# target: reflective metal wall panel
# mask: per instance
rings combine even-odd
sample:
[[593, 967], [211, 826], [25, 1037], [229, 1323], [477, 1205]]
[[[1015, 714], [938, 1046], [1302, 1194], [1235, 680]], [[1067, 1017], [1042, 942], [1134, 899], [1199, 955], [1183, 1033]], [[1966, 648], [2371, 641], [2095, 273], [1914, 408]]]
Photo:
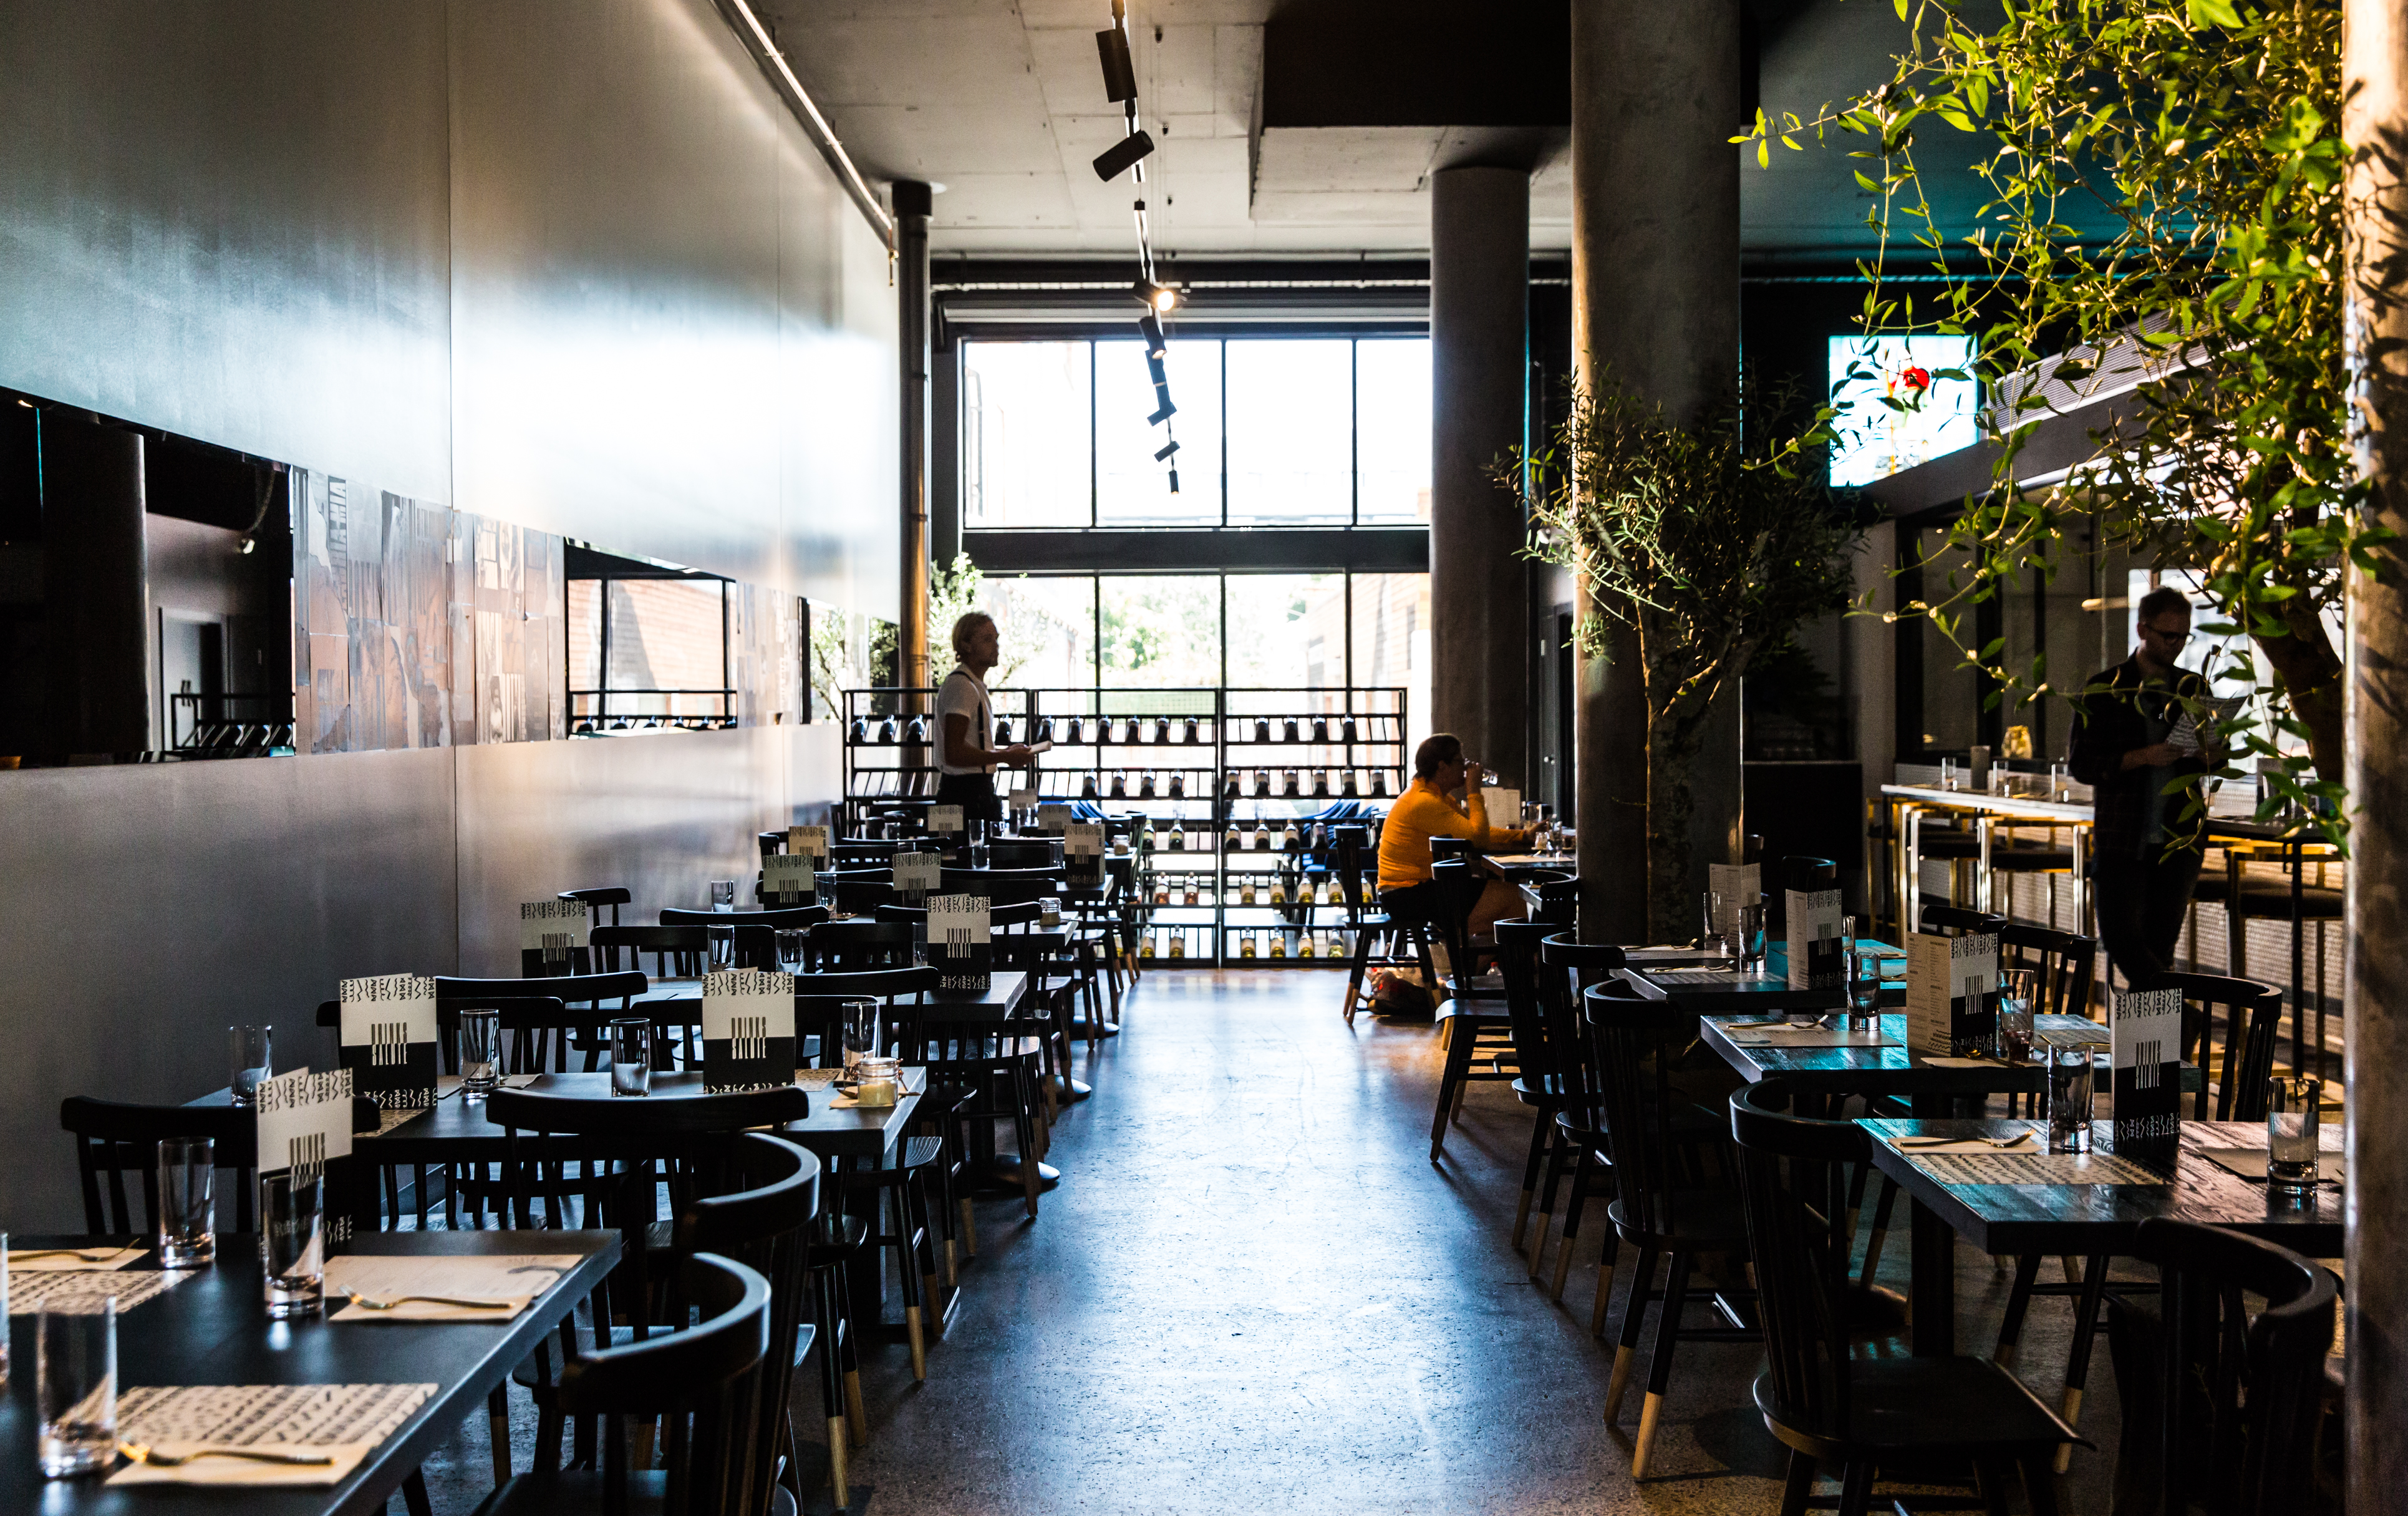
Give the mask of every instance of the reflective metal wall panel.
[[0, 1012], [10, 1051], [0, 1069], [0, 1213], [19, 1231], [83, 1229], [71, 1145], [57, 1127], [59, 1100], [80, 1093], [130, 1102], [177, 1104], [225, 1085], [225, 1027], [239, 1022], [273, 1024], [280, 1065], [328, 1067], [333, 1044], [314, 1027], [314, 1011], [345, 975], [455, 972], [456, 927], [452, 753], [434, 751], [0, 772], [0, 918], [8, 922]]
[[0, 383], [274, 459], [309, 462], [428, 499], [449, 498], [449, 253], [444, 6], [429, 2], [328, 7], [314, 0], [84, 0], [0, 7]]

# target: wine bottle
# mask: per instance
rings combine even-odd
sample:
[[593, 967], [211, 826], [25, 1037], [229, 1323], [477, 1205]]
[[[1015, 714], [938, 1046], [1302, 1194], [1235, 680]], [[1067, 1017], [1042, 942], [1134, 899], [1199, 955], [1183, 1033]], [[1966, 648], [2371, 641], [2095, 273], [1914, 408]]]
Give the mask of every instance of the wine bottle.
[[1171, 830], [1168, 844], [1170, 850], [1181, 851], [1185, 850], [1185, 834], [1183, 827]]
[[1041, 742], [1050, 742], [1054, 739], [1056, 729], [1054, 718], [1048, 716], [1039, 721], [1037, 739]]
[[914, 715], [908, 724], [905, 732], [905, 740], [908, 744], [922, 745], [927, 742], [927, 726], [924, 716]]
[[1098, 798], [1098, 785], [1096, 776], [1091, 772], [1082, 776], [1081, 799], [1094, 800]]
[[1067, 743], [1069, 746], [1084, 745], [1084, 730], [1082, 719], [1075, 715], [1068, 720]]
[[1256, 903], [1256, 888], [1251, 876], [1246, 876], [1241, 881], [1240, 904], [1251, 906]]
[[1270, 936], [1270, 956], [1275, 959], [1283, 959], [1287, 958], [1285, 934], [1282, 932], [1272, 932]]
[[1175, 771], [1169, 775], [1168, 793], [1172, 799], [1183, 799], [1185, 794], [1184, 776], [1183, 772]]
[[1272, 906], [1281, 906], [1286, 904], [1286, 895], [1283, 884], [1275, 876], [1269, 886], [1268, 890], [1268, 903]]
[[891, 745], [897, 743], [899, 729], [896, 717], [891, 715], [883, 721], [880, 730], [879, 742], [882, 744]]
[[1156, 791], [1156, 783], [1154, 772], [1149, 770], [1141, 772], [1140, 798], [1154, 798]]
[[1357, 742], [1357, 727], [1354, 717], [1348, 716], [1341, 723], [1341, 741], [1350, 744]]
[[1281, 839], [1280, 849], [1285, 852], [1293, 853], [1298, 850], [1299, 833], [1297, 825], [1292, 819], [1286, 826]]
[[1007, 716], [996, 720], [995, 731], [995, 743], [996, 747], [1000, 748], [1010, 745], [1011, 741], [1010, 721]]
[[1234, 853], [1240, 850], [1242, 846], [1241, 834], [1239, 827], [1233, 819], [1227, 830], [1224, 845], [1224, 852]]
[[1359, 798], [1356, 772], [1347, 768], [1342, 774], [1341, 798], [1352, 799]]
[[1232, 771], [1226, 773], [1224, 793], [1226, 799], [1234, 800], [1240, 797], [1240, 780], [1236, 772]]
[[1289, 717], [1283, 720], [1283, 740], [1290, 744], [1299, 741], [1299, 725], [1297, 718]]
[[1192, 745], [1198, 742], [1198, 720], [1192, 716], [1185, 719], [1183, 729], [1183, 742]]
[[1158, 744], [1167, 745], [1171, 742], [1172, 729], [1170, 720], [1166, 716], [1158, 719], [1156, 723], [1154, 741]]
[[1171, 933], [1169, 957], [1177, 959], [1185, 957], [1185, 932], [1175, 931]]
[[1255, 722], [1255, 742], [1259, 744], [1268, 744], [1271, 739], [1269, 719], [1258, 717]]
[[1317, 799], [1328, 799], [1331, 793], [1327, 770], [1316, 770], [1314, 775], [1313, 797]]
[[1284, 771], [1283, 781], [1283, 798], [1301, 798], [1300, 778], [1298, 770], [1292, 768]]
[[1316, 716], [1312, 723], [1312, 741], [1317, 744], [1326, 744], [1329, 739], [1328, 722], [1326, 716]]
[[1316, 945], [1314, 936], [1308, 934], [1302, 938], [1298, 955], [1302, 959], [1312, 959], [1316, 957]]
[[1140, 955], [1140, 960], [1149, 960], [1156, 957], [1156, 940], [1158, 932], [1149, 930], [1141, 940]]
[[1112, 774], [1111, 794], [1113, 799], [1127, 799], [1126, 774], [1125, 771], [1115, 770]]
[[1254, 934], [1250, 932], [1243, 935], [1240, 942], [1240, 957], [1250, 959], [1256, 957], [1256, 946]]
[[1387, 798], [1389, 794], [1387, 772], [1385, 769], [1373, 770], [1373, 798]]
[[858, 745], [867, 744], [868, 736], [868, 728], [866, 718], [856, 716], [852, 722], [849, 730], [849, 739], [852, 744]]

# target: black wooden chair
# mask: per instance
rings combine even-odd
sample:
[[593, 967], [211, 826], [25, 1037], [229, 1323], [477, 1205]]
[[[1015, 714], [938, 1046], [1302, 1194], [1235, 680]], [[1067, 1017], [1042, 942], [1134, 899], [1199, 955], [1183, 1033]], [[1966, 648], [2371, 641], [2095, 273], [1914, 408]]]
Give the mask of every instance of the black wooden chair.
[[[770, 1282], [750, 1267], [710, 1253], [696, 1253], [678, 1265], [674, 1298], [700, 1319], [685, 1329], [591, 1351], [566, 1363], [551, 1397], [563, 1416], [603, 1419], [600, 1468], [565, 1470], [546, 1461], [494, 1492], [479, 1508], [478, 1516], [623, 1516], [637, 1509], [665, 1516], [759, 1516], [767, 1509], [766, 1476], [781, 1449], [762, 1446], [763, 1364], [770, 1353], [776, 1306]], [[666, 1422], [664, 1469], [629, 1470], [627, 1422], [655, 1419]], [[783, 1363], [767, 1378], [787, 1379]]]
[[2088, 1016], [2097, 975], [2098, 945], [2092, 937], [2008, 921], [1999, 929], [2002, 968], [2033, 972], [2040, 989], [2035, 1011], [2041, 1014]]
[[707, 929], [700, 926], [658, 925], [654, 926], [597, 926], [591, 931], [591, 946], [596, 967], [604, 972], [618, 972], [621, 953], [626, 953], [628, 967], [642, 969], [642, 955], [649, 953], [654, 958], [650, 974], [662, 978], [695, 977], [702, 973], [708, 951]]
[[[2283, 1516], [2302, 1509], [2315, 1487], [2314, 1462], [2326, 1357], [2333, 1335], [2337, 1282], [2329, 1271], [2272, 1243], [2203, 1224], [2154, 1217], [2139, 1226], [2133, 1254], [2157, 1267], [2161, 1286], [2155, 1309], [2118, 1301], [2113, 1339], [2123, 1407], [2114, 1509], [2178, 1516], [2197, 1507], [2215, 1516]], [[2264, 1302], [2253, 1314], [2251, 1297]]]
[[[1583, 995], [1594, 986], [1603, 992], [1637, 1000], [1640, 993], [1619, 976], [1627, 959], [1622, 947], [1579, 943], [1567, 932], [1542, 939], [1538, 993], [1558, 1083], [1558, 1103], [1538, 1201], [1539, 1229], [1528, 1256], [1534, 1274], [1541, 1266], [1559, 1190], [1566, 1195], [1565, 1217], [1550, 1283], [1550, 1298], [1560, 1301], [1589, 1194], [1611, 1186], [1610, 1143], [1593, 1061], [1593, 1044], [1583, 1019]], [[1609, 1226], [1600, 1256], [1590, 1325], [1592, 1336], [1601, 1336], [1619, 1249], [1618, 1239]]]
[[1544, 1155], [1554, 1133], [1562, 1097], [1561, 1057], [1548, 1040], [1548, 1027], [1539, 1000], [1540, 944], [1554, 929], [1544, 923], [1518, 918], [1499, 920], [1496, 926], [1497, 959], [1504, 988], [1517, 1070], [1512, 1088], [1516, 1100], [1532, 1110], [1535, 1116], [1511, 1239], [1518, 1250], [1523, 1245], [1528, 1218], [1536, 1194]]
[[2013, 1375], [1992, 1363], [1967, 1357], [1859, 1356], [1852, 1347], [1845, 1293], [1850, 1241], [1845, 1233], [1847, 1171], [1870, 1161], [1870, 1140], [1860, 1125], [1788, 1115], [1791, 1094], [1778, 1079], [1761, 1081], [1730, 1096], [1749, 1252], [1755, 1266], [1768, 1364], [1754, 1391], [1766, 1427], [1791, 1451], [1782, 1516], [1804, 1516], [1819, 1464], [1840, 1465], [1842, 1516], [1867, 1516], [1877, 1470], [1913, 1465], [1919, 1482], [1942, 1460], [1971, 1465], [1989, 1509], [2002, 1511], [2011, 1471], [2020, 1469], [2035, 1516], [2053, 1516], [2056, 1508], [2050, 1467], [2057, 1448], [2081, 1439]]
[[[1614, 1196], [1607, 1215], [1617, 1237], [1639, 1252], [1638, 1270], [1626, 1295], [1605, 1408], [1606, 1422], [1614, 1423], [1630, 1379], [1646, 1306], [1661, 1301], [1632, 1467], [1634, 1479], [1647, 1472], [1676, 1345], [1680, 1340], [1756, 1341], [1759, 1334], [1747, 1326], [1688, 1327], [1681, 1320], [1690, 1296], [1690, 1273], [1702, 1255], [1738, 1253], [1747, 1243], [1738, 1192], [1727, 1184], [1710, 1186], [1698, 1143], [1675, 1136], [1682, 1111], [1692, 1105], [1670, 1079], [1680, 1052], [1696, 1039], [1698, 1017], [1662, 1003], [1623, 998], [1599, 986], [1585, 992], [1584, 1013], [1595, 1045], [1592, 1057], [1608, 1133]], [[1717, 1288], [1708, 1297], [1730, 1322], [1745, 1320], [1739, 1293]], [[1668, 1263], [1663, 1289], [1653, 1289], [1654, 1269], [1659, 1256]]]
[[1514, 1048], [1502, 979], [1479, 976], [1467, 920], [1484, 888], [1485, 879], [1468, 859], [1451, 859], [1433, 862], [1436, 904], [1432, 924], [1446, 951], [1450, 998], [1437, 1014], [1446, 1050], [1431, 1133], [1431, 1162], [1442, 1158], [1446, 1127], [1457, 1119], [1469, 1083], [1513, 1081], [1519, 1073], [1511, 1068]]
[[610, 909], [609, 925], [620, 925], [619, 908], [632, 903], [632, 894], [624, 887], [601, 887], [559, 891], [556, 898], [562, 901], [576, 901], [585, 902], [589, 909], [589, 917], [595, 925], [601, 925], [600, 913], [602, 907], [607, 906]]
[[1922, 907], [1920, 918], [1922, 930], [1956, 935], [1971, 935], [2000, 932], [2009, 924], [2008, 917], [1975, 909], [1946, 904], [1927, 904]]
[[[1350, 1024], [1362, 1003], [1363, 984], [1374, 967], [1412, 967], [1422, 971], [1433, 993], [1437, 988], [1429, 974], [1426, 923], [1391, 917], [1372, 898], [1377, 858], [1372, 855], [1369, 827], [1341, 825], [1332, 829], [1331, 871], [1340, 889], [1353, 942], [1345, 1015]], [[1374, 952], [1382, 938], [1388, 940], [1386, 953]]]
[[[219, 1191], [235, 1196], [236, 1233], [251, 1232], [257, 1119], [254, 1111], [228, 1106], [146, 1105], [68, 1096], [60, 1106], [60, 1126], [74, 1138], [87, 1232], [97, 1234], [156, 1234], [158, 1221], [157, 1144], [167, 1137], [212, 1138], [216, 1166], [234, 1177]], [[138, 1214], [132, 1207], [124, 1179], [129, 1173], [136, 1177], [142, 1206]]]
[[913, 953], [914, 928], [904, 922], [834, 921], [813, 930], [806, 941], [806, 965], [812, 972], [847, 972], [915, 967]]

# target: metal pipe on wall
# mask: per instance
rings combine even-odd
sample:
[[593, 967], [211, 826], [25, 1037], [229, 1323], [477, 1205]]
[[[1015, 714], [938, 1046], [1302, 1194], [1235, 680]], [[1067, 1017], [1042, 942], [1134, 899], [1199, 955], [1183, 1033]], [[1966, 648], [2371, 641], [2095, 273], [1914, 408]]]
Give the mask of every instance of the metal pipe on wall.
[[925, 182], [900, 180], [892, 189], [897, 230], [897, 292], [900, 313], [898, 339], [901, 351], [901, 585], [897, 681], [904, 688], [918, 687], [930, 682], [927, 618], [929, 606], [929, 385], [931, 313], [928, 235], [933, 192]]

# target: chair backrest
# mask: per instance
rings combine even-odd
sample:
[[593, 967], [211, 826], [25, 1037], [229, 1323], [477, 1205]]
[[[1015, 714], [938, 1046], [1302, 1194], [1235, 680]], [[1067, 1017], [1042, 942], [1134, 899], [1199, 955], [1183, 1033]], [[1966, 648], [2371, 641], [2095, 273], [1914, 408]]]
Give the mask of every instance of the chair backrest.
[[2096, 975], [2098, 948], [2091, 937], [2009, 921], [1999, 930], [2004, 967], [2028, 969], [2036, 974], [2041, 988], [2036, 1010], [2042, 1014], [2088, 1016]]
[[1537, 1090], [1551, 1086], [1559, 1059], [1548, 1037], [1548, 1026], [1539, 1000], [1539, 945], [1551, 930], [1545, 923], [1521, 918], [1506, 918], [1496, 922], [1497, 957], [1520, 1076]]
[[[2218, 975], [2170, 973], [2162, 975], [2157, 988], [2178, 989], [2184, 997], [2183, 1043], [2186, 1056], [2199, 1066], [2202, 1076], [2194, 1097], [2193, 1119], [2207, 1119], [2211, 1071], [2215, 1084], [2214, 1120], [2259, 1120], [2266, 1115], [2274, 1044], [2282, 1005], [2282, 992], [2275, 987]], [[2225, 1013], [2226, 1027], [2220, 1059], [2215, 1056], [2215, 1024], [2219, 1008]]]
[[[2132, 1253], [2157, 1265], [2161, 1283], [2155, 1480], [2160, 1513], [2187, 1512], [2195, 1496], [2211, 1516], [2267, 1516], [2297, 1510], [2315, 1483], [2313, 1462], [2325, 1359], [2334, 1330], [2337, 1282], [2329, 1271], [2277, 1245], [2217, 1227], [2154, 1217], [2139, 1226]], [[2266, 1302], [2252, 1317], [2246, 1307], [2251, 1294]]]
[[1923, 931], [1960, 935], [2000, 932], [2009, 923], [2005, 917], [1967, 908], [1942, 904], [1927, 904], [1921, 910], [1921, 923]]
[[806, 944], [807, 963], [816, 972], [845, 971], [912, 967], [912, 928], [908, 923], [856, 921], [833, 922], [813, 930]]
[[575, 1005], [616, 999], [624, 1003], [649, 991], [649, 980], [641, 971], [628, 970], [601, 974], [503, 979], [436, 976], [435, 985], [438, 1006], [458, 1009], [497, 1006], [506, 1002], [550, 998]]
[[664, 907], [659, 914], [662, 926], [695, 926], [727, 925], [773, 931], [810, 929], [828, 922], [832, 913], [823, 904], [723, 913], [687, 908]]
[[[234, 1171], [237, 1233], [251, 1231], [255, 1170], [256, 1116], [253, 1110], [228, 1106], [147, 1105], [68, 1096], [60, 1106], [60, 1126], [74, 1138], [88, 1233], [118, 1234], [155, 1232], [158, 1218], [157, 1144], [165, 1137], [206, 1137], [213, 1139], [217, 1168]], [[137, 1175], [142, 1206], [138, 1219], [131, 1208], [124, 1180], [128, 1172]]]
[[641, 968], [640, 954], [652, 953], [654, 976], [683, 977], [699, 973], [708, 950], [708, 931], [700, 926], [612, 926], [593, 928], [589, 941], [603, 971], [616, 972], [621, 951], [628, 953], [630, 967]]
[[[990, 904], [989, 924], [992, 930], [1032, 927], [1041, 919], [1041, 907], [1037, 900], [1008, 905]], [[924, 924], [928, 914], [925, 907], [888, 903], [878, 906], [873, 919], [882, 923]]]
[[818, 872], [814, 877], [823, 902], [832, 903], [837, 909], [854, 914], [866, 913], [896, 899], [896, 892], [893, 885], [891, 863], [882, 862], [876, 865]]
[[618, 1516], [628, 1509], [625, 1420], [662, 1418], [666, 1471], [664, 1516], [756, 1516], [767, 1508], [764, 1465], [773, 1467], [780, 1447], [762, 1443], [764, 1379], [790, 1379], [782, 1364], [767, 1376], [761, 1370], [770, 1352], [775, 1305], [771, 1283], [754, 1269], [714, 1253], [696, 1253], [679, 1262], [672, 1297], [699, 1316], [690, 1327], [575, 1357], [564, 1366], [554, 1395], [563, 1414], [604, 1418], [603, 1506], [606, 1516]]
[[1464, 988], [1473, 972], [1469, 941], [1469, 916], [1485, 887], [1485, 878], [1469, 860], [1440, 859], [1432, 864], [1435, 902], [1431, 912], [1431, 922], [1447, 949], [1450, 975], [1456, 981], [1455, 992], [1459, 997], [1468, 993]]
[[1034, 902], [1050, 895], [1057, 896], [1064, 890], [1062, 871], [1050, 868], [957, 868], [948, 866], [940, 871], [940, 889], [947, 893], [967, 893], [986, 897], [996, 907]]
[[1686, 1103], [1670, 1083], [1670, 1076], [1679, 1054], [1696, 1037], [1698, 1017], [1666, 1003], [1626, 997], [1600, 984], [1584, 993], [1584, 1016], [1591, 1033], [1593, 1065], [1600, 1109], [1608, 1131], [1617, 1197], [1630, 1227], [1668, 1234], [1677, 1229], [1681, 1190], [1670, 1131], [1673, 1113]]
[[486, 1097], [487, 1120], [509, 1133], [583, 1137], [641, 1139], [738, 1133], [747, 1128], [781, 1125], [809, 1115], [809, 1094], [802, 1087], [790, 1085], [768, 1090], [641, 1100], [554, 1095], [528, 1090], [497, 1090]]
[[997, 839], [989, 843], [989, 857], [995, 868], [1007, 870], [1036, 869], [1051, 872], [1059, 867], [1059, 845], [1057, 841], [1046, 838]]
[[1558, 932], [1541, 939], [1538, 998], [1563, 1105], [1579, 1124], [1592, 1131], [1603, 1128], [1593, 1068], [1592, 1041], [1583, 1018], [1583, 996], [1590, 987], [1600, 986], [1623, 998], [1639, 998], [1638, 991], [1622, 979], [1619, 973], [1627, 961], [1624, 950], [1617, 946], [1578, 943], [1570, 932]]
[[631, 892], [624, 887], [598, 887], [560, 891], [555, 897], [562, 901], [578, 901], [585, 902], [589, 908], [589, 917], [599, 925], [600, 907], [608, 905], [611, 912], [609, 925], [619, 925], [619, 907], [632, 903]]
[[1814, 1437], [1836, 1437], [1846, 1431], [1850, 1408], [1850, 1350], [1846, 1314], [1845, 1278], [1852, 1239], [1840, 1235], [1835, 1224], [1848, 1219], [1848, 1169], [1870, 1161], [1870, 1137], [1855, 1123], [1810, 1119], [1787, 1113], [1793, 1098], [1782, 1080], [1768, 1079], [1733, 1092], [1729, 1108], [1776, 1419], [1784, 1426]]
[[1343, 901], [1348, 909], [1350, 924], [1359, 924], [1370, 904], [1365, 872], [1369, 845], [1369, 827], [1357, 825], [1340, 825], [1331, 830], [1331, 870], [1339, 884]]
[[938, 988], [941, 975], [936, 968], [924, 966], [802, 974], [796, 976], [796, 1036], [816, 1038], [821, 1067], [839, 1067], [842, 1063], [842, 1020], [845, 1002], [870, 998], [883, 1003], [887, 1023], [896, 1022], [898, 1002], [917, 1003]]

